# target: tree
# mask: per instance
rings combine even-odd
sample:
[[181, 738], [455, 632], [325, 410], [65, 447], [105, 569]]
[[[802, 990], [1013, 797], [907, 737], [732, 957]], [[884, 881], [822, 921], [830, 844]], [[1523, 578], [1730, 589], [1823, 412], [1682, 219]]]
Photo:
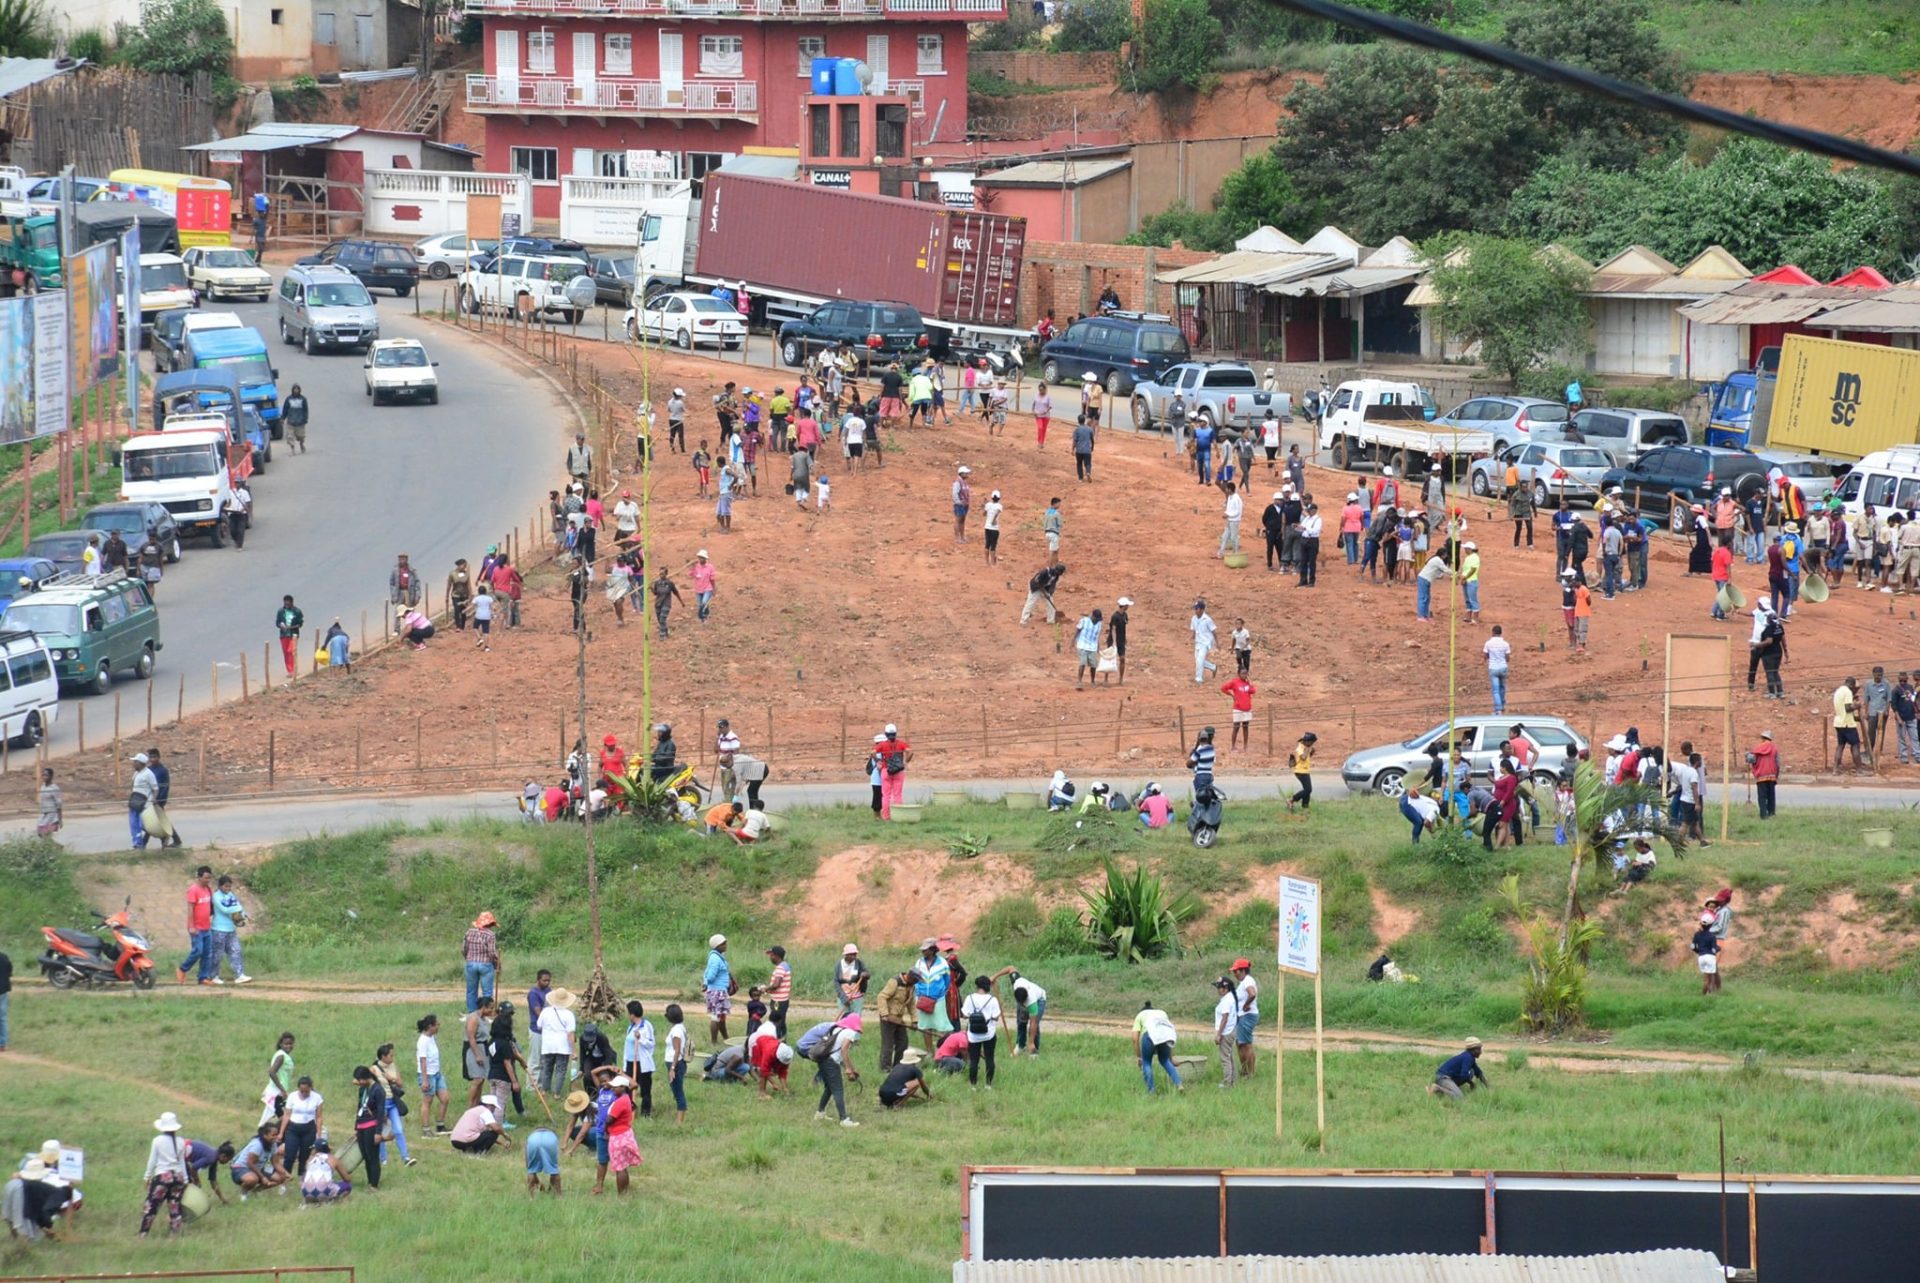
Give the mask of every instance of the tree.
[[52, 47], [46, 17], [38, 0], [0, 0], [0, 56], [21, 57], [44, 57]]
[[142, 71], [187, 76], [206, 71], [217, 79], [229, 77], [234, 48], [222, 10], [215, 0], [155, 0], [143, 8], [142, 22], [136, 27], [121, 28], [120, 57], [128, 65]]
[[1376, 153], [1391, 139], [1418, 128], [1433, 115], [1438, 96], [1436, 65], [1428, 56], [1397, 46], [1370, 46], [1339, 54], [1329, 67], [1322, 83], [1302, 82], [1289, 93], [1284, 104], [1289, 115], [1283, 119], [1274, 153], [1305, 204], [1306, 220], [1317, 224], [1345, 220], [1362, 208], [1373, 190], [1371, 172]]
[[1239, 239], [1262, 226], [1271, 226], [1302, 236], [1313, 230], [1304, 225], [1304, 210], [1296, 196], [1292, 182], [1271, 150], [1251, 156], [1237, 169], [1228, 175], [1214, 197], [1214, 208], [1203, 212], [1179, 202], [1160, 214], [1144, 218], [1140, 230], [1125, 239], [1128, 244], [1170, 247], [1177, 241], [1187, 248], [1217, 253], [1231, 250]]
[[1397, 234], [1417, 240], [1447, 231], [1497, 232], [1503, 226], [1509, 194], [1526, 180], [1538, 155], [1541, 129], [1513, 97], [1486, 92], [1480, 85], [1450, 76], [1442, 83], [1431, 118], [1422, 127], [1399, 132], [1384, 140], [1364, 175], [1359, 175], [1358, 199], [1339, 224], [1366, 243], [1377, 244]]
[[1225, 43], [1221, 22], [1208, 11], [1207, 0], [1147, 0], [1142, 35], [1144, 54], [1136, 81], [1139, 89], [1146, 92], [1164, 92], [1177, 89], [1198, 90], [1214, 75], [1213, 64]]
[[1540, 250], [1528, 242], [1483, 235], [1432, 239], [1422, 249], [1433, 267], [1430, 286], [1438, 297], [1434, 317], [1449, 336], [1479, 343], [1482, 363], [1516, 383], [1525, 372], [1585, 343], [1589, 321], [1582, 291], [1590, 275], [1585, 267], [1562, 254]]
[[1053, 40], [1053, 49], [1057, 52], [1088, 52], [1116, 50], [1133, 36], [1131, 10], [1127, 0], [1076, 0], [1068, 9]]
[[1232, 248], [1234, 238], [1227, 234], [1225, 223], [1217, 210], [1199, 211], [1182, 202], [1177, 202], [1166, 210], [1143, 219], [1139, 230], [1124, 238], [1125, 244], [1169, 248], [1177, 243], [1187, 249], [1220, 254]]
[[[1646, 0], [1555, 0], [1553, 4], [1531, 5], [1507, 18], [1501, 42], [1518, 52], [1588, 68], [1610, 76], [1673, 93], [1685, 93], [1689, 82], [1676, 58], [1662, 46]], [[1532, 77], [1508, 74], [1492, 90], [1513, 99], [1529, 118], [1542, 124], [1557, 138], [1556, 149], [1597, 166], [1630, 166], [1680, 143], [1685, 128], [1675, 119], [1653, 111], [1628, 108], [1616, 102]]]

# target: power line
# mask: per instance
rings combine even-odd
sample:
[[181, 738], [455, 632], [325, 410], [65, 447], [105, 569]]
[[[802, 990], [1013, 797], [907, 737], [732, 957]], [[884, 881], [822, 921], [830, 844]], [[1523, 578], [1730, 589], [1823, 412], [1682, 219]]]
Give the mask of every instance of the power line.
[[1782, 146], [1920, 178], [1920, 159], [1821, 131], [1740, 114], [1582, 68], [1527, 55], [1502, 46], [1470, 40], [1405, 19], [1322, 0], [1272, 0], [1280, 6], [1330, 22], [1511, 70], [1546, 82], [1567, 85], [1632, 106], [1766, 140]]

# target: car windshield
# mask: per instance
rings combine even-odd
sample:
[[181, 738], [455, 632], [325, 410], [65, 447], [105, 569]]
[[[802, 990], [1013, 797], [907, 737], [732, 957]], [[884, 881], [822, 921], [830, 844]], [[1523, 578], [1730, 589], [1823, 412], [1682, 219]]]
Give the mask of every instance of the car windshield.
[[255, 266], [254, 260], [243, 251], [235, 249], [209, 251], [202, 260], [205, 265], [216, 268], [249, 268]]
[[1551, 403], [1530, 404], [1522, 408], [1525, 416], [1530, 422], [1563, 423], [1570, 417], [1566, 406]]
[[53, 222], [32, 227], [29, 232], [29, 242], [33, 249], [57, 249], [58, 239], [57, 227]]
[[222, 465], [214, 443], [180, 446], [166, 446], [140, 450], [127, 450], [122, 455], [124, 475], [127, 481], [166, 480], [216, 476]]
[[1741, 386], [1728, 389], [1722, 399], [1721, 408], [1724, 412], [1742, 414], [1750, 412], [1754, 406], [1755, 389], [1751, 387]]
[[1792, 460], [1774, 464], [1776, 470], [1789, 477], [1802, 478], [1812, 478], [1832, 475], [1819, 465], [1811, 461]]
[[131, 509], [102, 509], [88, 515], [85, 522], [88, 528], [106, 531], [119, 531], [124, 533], [145, 534], [145, 524], [140, 511]]
[[1221, 368], [1207, 371], [1204, 385], [1208, 388], [1253, 388], [1259, 386], [1252, 369]]
[[44, 537], [33, 541], [29, 548], [30, 554], [54, 560], [77, 559], [87, 543], [87, 537], [82, 534]]
[[699, 296], [687, 300], [692, 311], [730, 314], [736, 314], [736, 310], [708, 296]]
[[72, 605], [15, 601], [7, 606], [4, 615], [4, 625], [9, 628], [29, 630], [43, 634], [76, 634], [80, 632], [78, 607]]
[[397, 347], [377, 349], [374, 354], [374, 365], [378, 367], [425, 367], [428, 363], [424, 349], [414, 346]]
[[340, 282], [313, 285], [308, 288], [308, 305], [324, 307], [361, 307], [370, 305], [370, 297], [364, 286], [357, 283]]
[[630, 258], [615, 258], [606, 261], [605, 271], [610, 275], [621, 278], [629, 277], [634, 274], [634, 260]]
[[188, 287], [184, 266], [178, 263], [142, 264], [140, 270], [140, 283], [143, 291], [152, 291], [176, 289], [183, 290]]
[[1575, 449], [1563, 452], [1560, 457], [1560, 466], [1568, 468], [1607, 468], [1612, 466], [1612, 459], [1602, 451], [1587, 449]]
[[1584, 436], [1616, 438], [1624, 440], [1628, 434], [1626, 420], [1611, 416], [1600, 417], [1596, 416], [1576, 423], [1577, 430]]
[[1141, 329], [1138, 333], [1139, 351], [1152, 355], [1172, 355], [1183, 358], [1190, 352], [1186, 340], [1176, 329], [1155, 327]]

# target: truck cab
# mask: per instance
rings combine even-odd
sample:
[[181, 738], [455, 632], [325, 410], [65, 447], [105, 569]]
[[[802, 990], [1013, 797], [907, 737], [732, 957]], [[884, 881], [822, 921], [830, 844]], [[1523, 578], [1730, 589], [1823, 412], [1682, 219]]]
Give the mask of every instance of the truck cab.
[[229, 466], [237, 477], [245, 478], [262, 469], [270, 460], [271, 438], [263, 421], [245, 403], [241, 377], [236, 366], [226, 365], [197, 369], [185, 369], [164, 375], [154, 381], [152, 392], [153, 419], [155, 430], [169, 430], [202, 413], [220, 417], [231, 441], [228, 451]]
[[124, 502], [157, 502], [169, 510], [180, 532], [197, 531], [207, 534], [215, 547], [223, 545], [226, 531], [221, 517], [233, 487], [228, 462], [230, 434], [224, 416], [210, 415], [197, 424], [179, 416], [164, 431], [137, 433], [122, 443], [120, 459], [122, 478], [117, 497]]
[[[150, 328], [162, 311], [191, 308], [195, 305], [195, 296], [188, 282], [183, 259], [178, 255], [167, 253], [142, 253], [139, 259], [140, 319], [143, 328]], [[116, 277], [122, 286], [115, 294], [124, 320], [124, 269], [116, 266]]]
[[183, 346], [184, 367], [190, 369], [231, 367], [240, 379], [243, 404], [254, 410], [277, 438], [283, 433], [279, 420], [279, 395], [276, 382], [278, 371], [269, 364], [265, 339], [255, 328], [196, 329], [186, 335]]
[[1322, 417], [1321, 430], [1324, 448], [1342, 433], [1353, 434], [1371, 410], [1385, 409], [1391, 412], [1388, 417], [1417, 419], [1423, 422], [1437, 418], [1437, 404], [1432, 394], [1415, 383], [1370, 379], [1344, 381], [1335, 390]]
[[[1710, 385], [1710, 407], [1706, 441], [1708, 445], [1744, 449], [1764, 444], [1781, 357], [1781, 347], [1771, 346], [1762, 349], [1753, 369], [1730, 372], [1725, 380]], [[1756, 436], [1753, 430], [1756, 423], [1760, 424], [1761, 432]]]
[[642, 203], [639, 219], [634, 270], [634, 293], [640, 300], [662, 292], [680, 289], [694, 271], [694, 258], [697, 247], [699, 208], [689, 184], [681, 184], [664, 197]]
[[0, 268], [12, 277], [12, 288], [25, 293], [61, 288], [62, 278], [58, 223], [56, 216], [32, 214], [25, 206], [9, 203], [0, 217]]

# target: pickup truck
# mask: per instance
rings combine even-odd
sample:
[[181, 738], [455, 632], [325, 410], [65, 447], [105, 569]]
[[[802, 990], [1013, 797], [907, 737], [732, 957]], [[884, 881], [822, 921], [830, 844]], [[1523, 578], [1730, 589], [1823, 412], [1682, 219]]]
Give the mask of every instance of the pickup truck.
[[1414, 383], [1367, 379], [1341, 383], [1335, 390], [1320, 424], [1318, 448], [1331, 454], [1334, 467], [1348, 471], [1366, 462], [1393, 467], [1402, 478], [1425, 472], [1436, 459], [1446, 458], [1452, 468], [1463, 468], [1471, 457], [1493, 451], [1492, 432], [1433, 425], [1435, 406], [1431, 395]]
[[1214, 428], [1253, 428], [1263, 422], [1270, 408], [1283, 419], [1290, 417], [1291, 399], [1288, 393], [1263, 391], [1251, 366], [1230, 362], [1186, 362], [1169, 367], [1161, 377], [1135, 384], [1132, 402], [1133, 423], [1138, 430], [1161, 430], [1172, 421], [1169, 407], [1178, 399], [1187, 413], [1197, 413]]
[[460, 305], [473, 315], [485, 311], [513, 311], [534, 319], [552, 312], [575, 325], [596, 299], [596, 286], [585, 262], [563, 254], [536, 255], [501, 252], [483, 269], [477, 268], [460, 274]]

